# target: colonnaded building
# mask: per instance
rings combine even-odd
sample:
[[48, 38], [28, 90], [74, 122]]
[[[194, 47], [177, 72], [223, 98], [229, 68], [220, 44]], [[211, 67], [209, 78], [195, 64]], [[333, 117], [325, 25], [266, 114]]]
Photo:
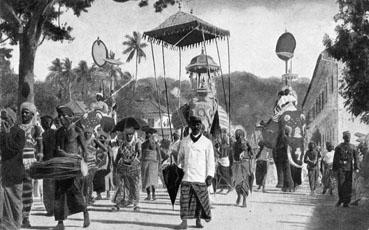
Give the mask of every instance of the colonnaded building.
[[365, 134], [369, 133], [369, 126], [360, 122], [360, 118], [356, 118], [349, 113], [344, 106], [344, 100], [339, 93], [340, 83], [342, 76], [344, 65], [328, 55], [327, 51], [323, 51], [318, 58], [310, 84], [302, 104], [302, 108], [305, 115], [307, 124], [306, 129], [306, 142], [313, 141], [323, 148], [328, 140], [335, 146], [342, 141], [342, 132], [347, 130], [351, 132], [352, 136], [351, 144], [358, 144], [354, 135], [356, 133], [361, 133]]

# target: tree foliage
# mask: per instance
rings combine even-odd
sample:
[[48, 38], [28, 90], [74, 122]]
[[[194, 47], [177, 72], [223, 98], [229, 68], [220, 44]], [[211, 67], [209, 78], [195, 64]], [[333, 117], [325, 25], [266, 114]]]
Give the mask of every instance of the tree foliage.
[[369, 70], [368, 66], [369, 52], [369, 0], [354, 0], [350, 1], [344, 0], [338, 0], [339, 7], [339, 11], [335, 16], [335, 20], [338, 24], [336, 28], [337, 35], [334, 40], [328, 37], [325, 38], [324, 42], [328, 52], [331, 56], [344, 63], [345, 67], [343, 74], [343, 79], [341, 82], [340, 93], [345, 100], [344, 106], [355, 116], [361, 116], [362, 121], [369, 123]]
[[[34, 64], [37, 48], [42, 44], [45, 39], [55, 41], [74, 40], [71, 35], [72, 27], [66, 23], [60, 22], [60, 16], [66, 11], [71, 9], [77, 17], [83, 12], [87, 12], [94, 0], [0, 0], [0, 16], [2, 20], [0, 24], [0, 42], [9, 39], [12, 45], [19, 44], [19, 51], [20, 55], [19, 60], [18, 100], [18, 105], [26, 100], [34, 102]], [[159, 12], [169, 4], [174, 4], [174, 0], [159, 0], [154, 3], [155, 10]], [[139, 7], [148, 5], [148, 0], [140, 0]], [[127, 0], [114, 0], [118, 2], [124, 2]]]

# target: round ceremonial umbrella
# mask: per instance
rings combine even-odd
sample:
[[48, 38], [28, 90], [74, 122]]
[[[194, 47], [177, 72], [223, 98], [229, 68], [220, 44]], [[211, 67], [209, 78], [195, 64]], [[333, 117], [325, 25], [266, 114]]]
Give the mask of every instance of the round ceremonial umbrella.
[[121, 131], [121, 132], [128, 128], [133, 128], [136, 130], [138, 130], [145, 126], [147, 126], [146, 122], [141, 119], [137, 119], [132, 117], [128, 117], [124, 118], [116, 124], [113, 130], [113, 132], [116, 131]]

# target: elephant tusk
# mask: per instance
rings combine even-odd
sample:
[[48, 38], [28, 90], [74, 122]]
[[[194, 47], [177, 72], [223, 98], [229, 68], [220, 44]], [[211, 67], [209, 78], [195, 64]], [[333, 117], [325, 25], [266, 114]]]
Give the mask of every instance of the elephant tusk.
[[297, 168], [301, 168], [304, 166], [297, 164], [296, 164], [292, 158], [291, 153], [291, 148], [288, 144], [287, 151], [287, 153], [288, 159], [291, 165]]

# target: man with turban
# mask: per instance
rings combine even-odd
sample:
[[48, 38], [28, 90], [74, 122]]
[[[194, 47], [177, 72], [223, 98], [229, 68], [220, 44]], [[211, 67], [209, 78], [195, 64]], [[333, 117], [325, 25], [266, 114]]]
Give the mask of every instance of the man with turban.
[[[82, 178], [69, 178], [71, 179], [56, 180], [55, 187], [56, 193], [55, 191], [54, 213], [55, 219], [58, 223], [56, 229], [60, 230], [64, 230], [64, 220], [70, 215], [83, 212], [84, 216], [84, 220], [83, 227], [88, 227], [90, 224], [89, 214], [87, 208], [86, 200], [82, 192], [83, 184]], [[68, 107], [63, 106], [57, 108], [58, 115], [63, 126], [56, 131], [56, 147], [57, 151], [56, 155], [62, 157], [73, 157], [77, 154], [87, 162], [87, 152], [83, 130], [73, 122], [74, 114], [72, 110]]]
[[96, 93], [96, 102], [91, 104], [91, 109], [95, 111], [98, 111], [104, 114], [105, 115], [107, 115], [109, 111], [109, 109], [108, 105], [104, 102], [104, 98], [102, 93]]
[[208, 188], [212, 183], [213, 178], [215, 174], [215, 166], [214, 151], [212, 142], [202, 134], [202, 123], [201, 118], [194, 116], [190, 116], [190, 122], [191, 134], [183, 139], [180, 146], [178, 157], [179, 166], [184, 170], [184, 176], [181, 184], [180, 207], [180, 216], [183, 222], [176, 228], [181, 229], [187, 229], [187, 219], [196, 219], [196, 227], [199, 228], [203, 227], [200, 219], [205, 219], [208, 223], [211, 219], [210, 202]]
[[344, 131], [343, 136], [344, 142], [338, 145], [335, 150], [333, 161], [333, 171], [337, 176], [338, 189], [338, 193], [339, 199], [335, 206], [339, 207], [343, 202], [343, 207], [348, 207], [351, 200], [352, 186], [352, 182], [353, 170], [358, 171], [358, 166], [357, 151], [355, 146], [350, 143], [351, 135], [349, 131]]
[[14, 125], [16, 121], [16, 113], [9, 109], [6, 111], [2, 111], [1, 114], [0, 147], [1, 158], [0, 197], [0, 229], [15, 230], [20, 229], [22, 221], [22, 196], [24, 172], [24, 168], [22, 160], [23, 156], [23, 150], [25, 143], [25, 133], [18, 125]]
[[23, 208], [22, 216], [23, 214], [22, 227], [27, 228], [31, 227], [30, 223], [29, 218], [30, 213], [33, 202], [33, 186], [32, 179], [30, 176], [30, 167], [32, 163], [36, 161], [36, 159], [42, 160], [43, 156], [42, 136], [42, 132], [41, 127], [38, 126], [36, 122], [37, 111], [36, 107], [33, 103], [27, 102], [23, 102], [20, 107], [21, 117], [21, 123], [19, 126], [25, 133], [26, 142], [23, 151], [23, 162], [25, 170], [25, 176], [23, 180], [23, 192], [22, 196]]

